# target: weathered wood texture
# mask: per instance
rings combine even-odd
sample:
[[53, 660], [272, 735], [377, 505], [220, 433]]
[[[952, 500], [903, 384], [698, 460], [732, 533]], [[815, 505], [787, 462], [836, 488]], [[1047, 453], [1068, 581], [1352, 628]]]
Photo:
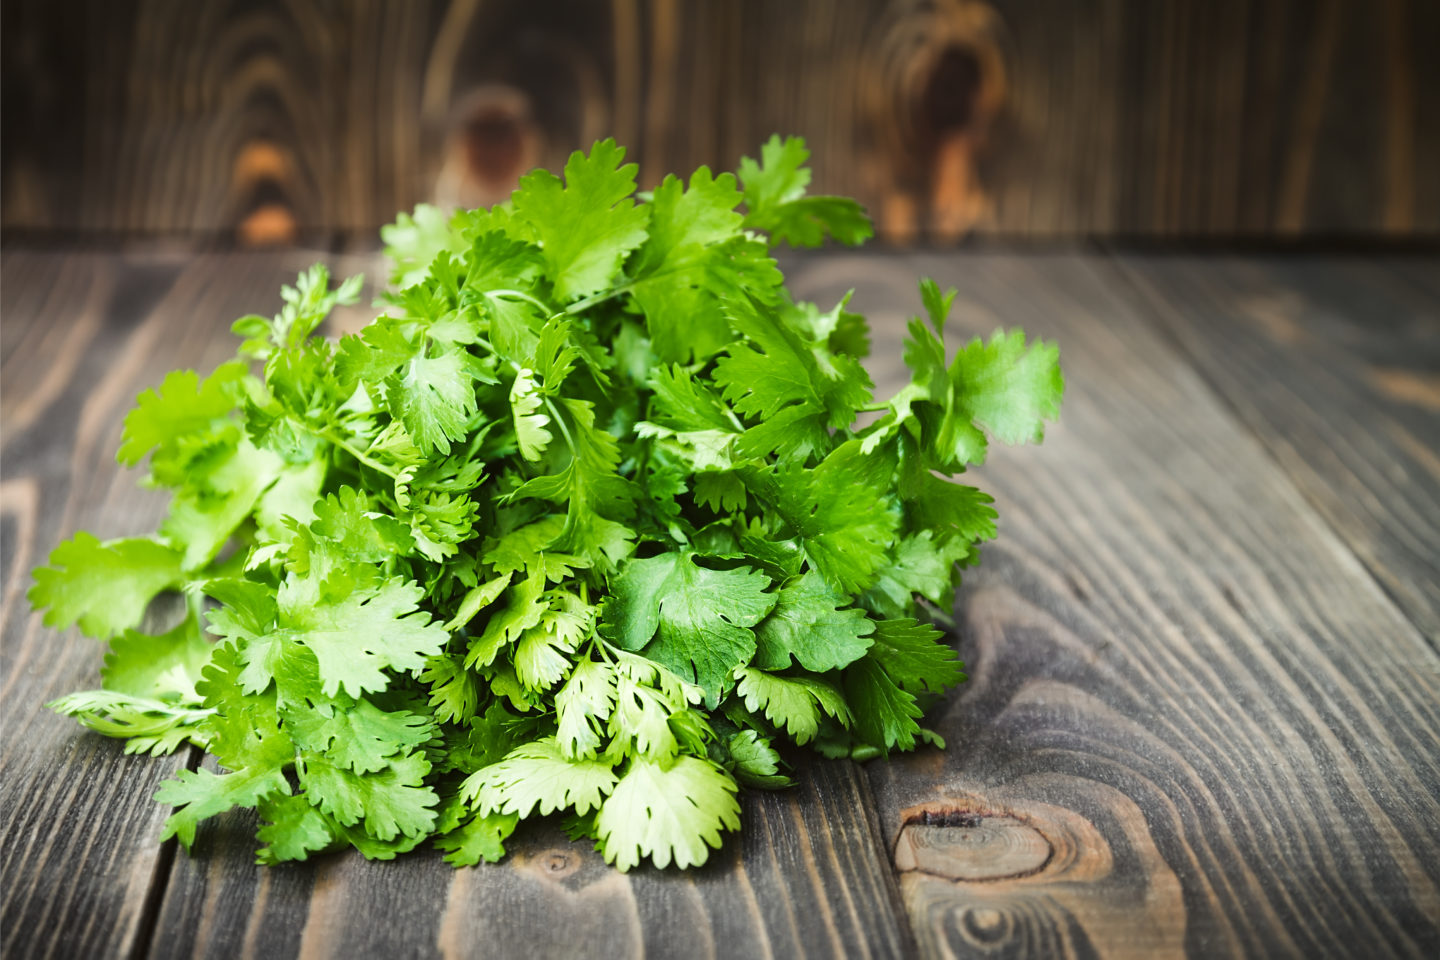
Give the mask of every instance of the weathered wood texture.
[[19, 253], [5, 256], [0, 277], [3, 355], [0, 377], [3, 543], [3, 637], [0, 715], [5, 733], [0, 749], [0, 864], [6, 890], [0, 913], [0, 951], [7, 957], [126, 956], [148, 932], [147, 897], [159, 896], [172, 851], [156, 844], [165, 813], [150, 798], [159, 784], [185, 761], [186, 754], [160, 760], [136, 760], [40, 705], [70, 691], [98, 686], [102, 647], [73, 630], [59, 633], [43, 626], [24, 599], [32, 567], [42, 562], [53, 546], [82, 527], [104, 538], [148, 532], [164, 517], [165, 497], [136, 487], [137, 475], [122, 470], [114, 461], [123, 419], [138, 392], [177, 366], [215, 366], [230, 350], [225, 317], [241, 313], [238, 292], [271, 288], [280, 270], [255, 271], [251, 262], [186, 261]]
[[142, 766], [38, 706], [77, 687], [97, 685], [99, 648], [73, 630], [58, 635], [29, 614], [23, 595], [31, 566], [78, 523], [114, 535], [128, 523], [159, 519], [159, 505], [120, 474], [112, 456], [125, 406], [138, 384], [165, 372], [151, 364], [154, 332], [141, 322], [153, 308], [164, 312], [192, 298], [194, 290], [176, 282], [178, 269], [163, 265], [125, 271], [112, 259], [16, 256], [5, 258], [0, 282], [4, 348], [0, 373], [4, 474], [0, 487], [3, 595], [0, 703], [5, 738], [0, 751], [0, 862], [6, 890], [0, 910], [0, 953], [14, 958], [124, 955], [144, 929], [144, 901], [164, 870], [165, 858], [155, 840], [162, 817], [146, 797], [179, 763], [173, 759]]
[[[998, 451], [976, 475], [998, 497], [1001, 536], [969, 578], [957, 611], [972, 678], [934, 720], [951, 749], [869, 766], [884, 835], [916, 867], [900, 880], [922, 951], [930, 956], [1433, 956], [1440, 947], [1440, 659], [1266, 452], [1128, 297], [1126, 282], [1109, 265], [1072, 257], [825, 259], [800, 275], [798, 293], [827, 300], [854, 286], [856, 306], [876, 318], [876, 357], [899, 358], [900, 314], [918, 306], [911, 279], [922, 272], [961, 289], [949, 327], [954, 339], [1013, 323], [1060, 341], [1069, 387], [1063, 419], [1038, 450]], [[1020, 865], [1007, 876], [978, 872], [963, 843], [900, 835], [905, 823], [951, 823]], [[1034, 842], [1019, 826], [1038, 832], [1051, 846], [1049, 859], [1015, 857]], [[876, 382], [897, 383], [897, 359], [876, 361]]]
[[[1434, 956], [1440, 943], [1440, 662], [1423, 640], [1420, 615], [1385, 577], [1417, 585], [1424, 543], [1403, 563], [1386, 545], [1402, 526], [1377, 512], [1330, 510], [1356, 462], [1277, 454], [1276, 437], [1339, 413], [1392, 435], [1397, 422], [1426, 446], [1434, 430], [1355, 385], [1364, 377], [1334, 358], [1339, 343], [1354, 347], [1364, 366], [1428, 372], [1429, 333], [1440, 285], [1420, 261], [1258, 262], [1112, 264], [1106, 257], [817, 256], [795, 265], [795, 292], [826, 302], [851, 286], [876, 327], [873, 371], [882, 393], [896, 384], [904, 315], [917, 307], [913, 277], [926, 272], [960, 287], [951, 339], [1012, 323], [1060, 340], [1070, 387], [1063, 421], [1040, 449], [997, 450], [975, 478], [998, 495], [1002, 535], [970, 577], [956, 613], [972, 679], [932, 719], [951, 747], [873, 765], [813, 764], [795, 791], [746, 798], [745, 830], [703, 871], [613, 873], [551, 828], [523, 832], [505, 863], [457, 873], [429, 852], [378, 865], [345, 855], [267, 870], [251, 865], [254, 823], [237, 814], [205, 826], [193, 858], [156, 844], [163, 812], [149, 796], [182, 759], [139, 759], [39, 708], [41, 701], [95, 682], [101, 655], [95, 643], [41, 627], [22, 601], [30, 567], [78, 525], [108, 537], [151, 528], [164, 506], [112, 463], [122, 418], [134, 393], [176, 365], [213, 366], [230, 352], [229, 318], [277, 305], [276, 289], [310, 256], [238, 254], [189, 258], [8, 254], [0, 268], [0, 411], [3, 415], [0, 580], [4, 585], [0, 767], [0, 913], [6, 957], [778, 956]], [[1288, 289], [1305, 304], [1290, 318], [1302, 335], [1266, 354], [1243, 326], [1256, 311], [1232, 300], [1253, 281], [1266, 297]], [[1238, 374], [1217, 375], [1208, 337], [1234, 345]], [[1410, 447], [1396, 440], [1373, 451], [1377, 463], [1393, 462]], [[338, 273], [371, 266], [369, 259], [330, 258]], [[1415, 493], [1396, 502], [1434, 520]], [[353, 307], [336, 324], [353, 329], [366, 313]]]
[[870, 207], [887, 239], [948, 241], [972, 230], [1008, 235], [1435, 234], [1440, 225], [1440, 147], [1439, 5], [1423, 0], [1084, 0], [796, 0], [480, 2], [476, 0], [302, 0], [190, 4], [171, 0], [5, 0], [1, 34], [3, 227], [77, 234], [220, 234], [259, 244], [373, 231], [419, 200], [485, 203], [504, 197], [520, 172], [536, 164], [558, 167], [571, 149], [610, 134], [632, 147], [645, 184], [704, 163], [726, 170], [774, 131], [803, 134], [816, 152], [816, 188], [857, 196]]
[[[1415, 624], [1434, 643], [1440, 644], [1440, 343], [1440, 301], [1432, 286], [1440, 274], [1440, 259], [1386, 260], [1126, 257], [1121, 262], [1140, 287], [1147, 312], [1162, 320], [1206, 378], [1234, 409]], [[1428, 275], [1430, 290], [1415, 282]]]
[[[298, 253], [207, 256], [172, 264], [104, 257], [6, 255], [3, 302], [5, 589], [5, 739], [0, 749], [5, 956], [292, 956], [565, 956], [757, 957], [820, 954], [901, 958], [914, 949], [862, 772], [851, 763], [808, 766], [798, 790], [745, 799], [744, 832], [706, 869], [685, 875], [641, 869], [623, 877], [556, 832], [523, 830], [505, 864], [457, 873], [433, 853], [375, 865], [353, 855], [265, 871], [253, 865], [254, 819], [233, 815], [203, 829], [194, 859], [155, 844], [165, 812], [149, 798], [182, 760], [123, 759], [117, 742], [107, 742], [40, 708], [40, 703], [71, 690], [97, 685], [100, 646], [69, 631], [61, 648], [23, 602], [31, 567], [79, 525], [107, 537], [147, 531], [163, 516], [163, 499], [143, 493], [113, 464], [121, 423], [135, 393], [178, 365], [210, 369], [234, 352], [228, 322], [242, 313], [278, 309], [278, 288], [311, 258]], [[329, 258], [336, 273], [351, 273], [378, 266], [371, 258]], [[362, 307], [335, 318], [337, 328], [359, 326]]]
[[373, 864], [350, 854], [271, 870], [252, 865], [255, 819], [234, 814], [203, 830], [193, 858], [178, 857], [158, 918], [151, 955], [158, 958], [317, 957], [517, 958], [605, 957], [732, 958], [820, 956], [905, 957], [915, 949], [873, 818], [864, 774], [851, 763], [810, 765], [796, 791], [744, 797], [743, 832], [706, 867], [687, 873], [641, 868], [623, 876], [607, 867], [596, 852], [567, 840], [554, 824], [525, 828], [508, 845], [504, 862], [456, 872], [432, 850]]

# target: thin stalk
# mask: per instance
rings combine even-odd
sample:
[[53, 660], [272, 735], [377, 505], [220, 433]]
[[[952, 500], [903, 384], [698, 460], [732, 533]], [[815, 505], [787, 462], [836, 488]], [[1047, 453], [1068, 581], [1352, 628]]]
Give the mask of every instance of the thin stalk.
[[604, 302], [629, 291], [635, 287], [639, 281], [632, 281], [618, 287], [587, 297], [568, 306], [562, 313], [571, 315], [579, 313], [588, 308]]
[[552, 418], [558, 426], [565, 442], [573, 458], [578, 458], [577, 448], [567, 425], [558, 408], [548, 396], [543, 396], [542, 399]]
[[486, 291], [486, 295], [527, 301], [538, 308], [548, 316], [555, 315], [552, 308], [538, 299], [521, 291], [510, 289], [498, 289]]
[[487, 350], [494, 356], [503, 360], [511, 366], [514, 371], [518, 373], [525, 369], [518, 363], [512, 359], [503, 356], [487, 338], [481, 337], [475, 341], [476, 345], [480, 346]]
[[398, 472], [374, 459], [355, 447], [342, 437], [327, 428], [321, 431], [312, 431], [318, 436], [342, 448], [361, 463], [388, 476], [393, 480], [399, 480], [400, 476]]

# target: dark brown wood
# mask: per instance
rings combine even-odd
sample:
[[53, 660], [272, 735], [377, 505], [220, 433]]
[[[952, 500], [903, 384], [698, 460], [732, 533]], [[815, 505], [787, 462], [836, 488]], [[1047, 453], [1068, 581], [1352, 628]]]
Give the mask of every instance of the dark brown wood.
[[343, 232], [373, 243], [376, 228], [421, 200], [474, 204], [504, 199], [520, 173], [537, 164], [557, 169], [571, 150], [612, 134], [631, 147], [645, 186], [703, 163], [728, 170], [773, 132], [805, 135], [815, 152], [816, 190], [858, 196], [871, 210], [886, 239], [951, 241], [971, 231], [1017, 236], [1424, 235], [1440, 229], [1440, 129], [1433, 103], [1440, 94], [1440, 6], [1425, 0], [1083, 0], [797, 0], [790, 2], [388, 0], [182, 3], [171, 0], [6, 0], [0, 32], [3, 99], [0, 174], [3, 227], [86, 235], [222, 234], [249, 244], [318, 241]]
[[[967, 581], [957, 616], [972, 679], [931, 718], [951, 747], [873, 764], [813, 763], [794, 790], [745, 798], [745, 829], [702, 871], [614, 873], [551, 825], [521, 832], [503, 864], [456, 872], [429, 851], [379, 865], [346, 855], [272, 869], [253, 866], [254, 820], [235, 814], [203, 828], [193, 857], [156, 844], [164, 811], [149, 796], [185, 757], [141, 760], [39, 708], [42, 701], [97, 680], [99, 645], [42, 628], [22, 600], [31, 567], [78, 526], [109, 537], [151, 529], [164, 505], [113, 464], [121, 421], [135, 393], [177, 365], [209, 368], [231, 353], [230, 318], [278, 306], [277, 286], [316, 255], [84, 256], [9, 251], [0, 262], [0, 583], [4, 583], [0, 767], [0, 916], [5, 956], [663, 956], [1431, 956], [1440, 944], [1440, 662], [1385, 572], [1418, 584], [1416, 568], [1365, 554], [1398, 532], [1385, 515], [1329, 513], [1321, 496], [1335, 474], [1300, 474], [1275, 453], [1274, 437], [1332, 418], [1399, 425], [1432, 446], [1433, 422], [1411, 419], [1395, 389], [1360, 390], [1371, 367], [1430, 374], [1436, 281], [1422, 261], [1171, 261], [1116, 267], [1100, 256], [849, 256], [810, 258], [794, 264], [796, 294], [828, 302], [851, 286], [875, 325], [874, 373], [882, 394], [896, 385], [904, 318], [918, 306], [913, 279], [924, 272], [959, 288], [951, 339], [1010, 323], [1059, 340], [1070, 386], [1063, 419], [1040, 449], [996, 450], [974, 479], [998, 495], [1002, 535]], [[1300, 338], [1267, 344], [1253, 301], [1282, 290], [1297, 298]], [[373, 259], [328, 257], [338, 274], [375, 269]], [[336, 318], [333, 330], [356, 328], [370, 311], [358, 305]], [[1394, 443], [1376, 450], [1376, 462], [1411, 470]], [[1343, 347], [1360, 367], [1334, 361]]]
[[234, 815], [202, 830], [193, 858], [178, 858], [156, 927], [152, 957], [165, 958], [216, 957], [443, 957], [447, 958], [672, 957], [910, 956], [915, 951], [883, 849], [873, 825], [865, 775], [850, 763], [817, 763], [807, 768], [797, 789], [777, 794], [750, 794], [744, 798], [743, 831], [703, 868], [688, 872], [642, 868], [623, 875], [611, 869], [588, 846], [569, 842], [553, 823], [525, 827], [508, 845], [504, 862], [457, 871], [428, 849], [389, 863], [370, 863], [353, 854], [272, 869], [252, 865], [254, 818]]
[[1193, 259], [1125, 257], [1122, 269], [1139, 284], [1146, 310], [1165, 324], [1207, 379], [1247, 425], [1425, 636], [1440, 644], [1440, 376], [1440, 295], [1413, 285], [1409, 276], [1440, 276], [1440, 258], [1376, 261], [1362, 258]]
[[[0, 684], [0, 871], [6, 888], [0, 910], [0, 952], [9, 957], [118, 956], [131, 951], [146, 928], [145, 905], [164, 883], [169, 853], [156, 843], [164, 815], [148, 797], [186, 756], [142, 763], [121, 756], [120, 743], [86, 734], [71, 721], [44, 710], [42, 704], [67, 692], [98, 685], [101, 647], [73, 630], [56, 634], [31, 615], [24, 597], [32, 566], [42, 562], [52, 546], [80, 525], [106, 537], [148, 529], [163, 515], [163, 502], [123, 475], [114, 458], [122, 417], [141, 385], [163, 375], [165, 359], [156, 359], [158, 328], [141, 322], [150, 314], [172, 315], [197, 301], [196, 277], [173, 262], [128, 266], [112, 257], [17, 254], [4, 257], [0, 273], [0, 313], [4, 329], [0, 389], [3, 425], [0, 580], [3, 585], [3, 679]], [[195, 357], [204, 334], [178, 340], [166, 354], [178, 362]]]
[[899, 381], [900, 317], [918, 307], [912, 277], [922, 272], [961, 289], [949, 327], [955, 339], [1010, 324], [1059, 340], [1069, 385], [1063, 418], [1040, 449], [996, 450], [974, 479], [997, 494], [1001, 535], [969, 577], [957, 613], [972, 678], [933, 720], [950, 748], [868, 766], [885, 837], [893, 844], [906, 823], [947, 823], [959, 830], [1005, 818], [1041, 833], [1052, 849], [1043, 866], [1006, 877], [951, 880], [947, 869], [907, 870], [900, 882], [923, 954], [935, 956], [1434, 956], [1440, 935], [1440, 659], [1255, 439], [1136, 305], [1125, 282], [1102, 264], [1076, 257], [913, 257], [885, 260], [854, 257], [816, 261], [796, 281], [797, 293], [827, 302], [851, 286], [858, 289], [852, 305], [877, 317], [875, 380], [892, 387]]
[[[138, 392], [177, 367], [211, 368], [234, 353], [229, 321], [250, 310], [278, 307], [278, 284], [311, 261], [304, 253], [194, 258], [16, 253], [4, 255], [1, 304], [0, 405], [3, 409], [0, 583], [4, 583], [0, 766], [0, 869], [6, 889], [0, 911], [0, 952], [15, 957], [123, 956], [147, 943], [175, 849], [157, 843], [166, 811], [150, 799], [160, 783], [190, 758], [187, 750], [164, 760], [123, 757], [120, 746], [42, 708], [44, 703], [70, 691], [98, 686], [103, 647], [73, 630], [60, 633], [44, 627], [25, 601], [31, 571], [59, 541], [84, 528], [103, 538], [149, 533], [165, 515], [165, 496], [138, 488], [139, 474], [122, 470], [115, 461], [122, 423]], [[153, 627], [164, 627], [165, 611], [158, 611]]]

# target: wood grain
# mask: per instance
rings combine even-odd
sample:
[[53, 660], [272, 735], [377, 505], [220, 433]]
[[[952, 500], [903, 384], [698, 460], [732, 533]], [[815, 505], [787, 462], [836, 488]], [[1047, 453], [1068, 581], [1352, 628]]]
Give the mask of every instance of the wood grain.
[[1433, 235], [1440, 231], [1440, 179], [1440, 123], [1431, 105], [1440, 89], [1440, 6], [1425, 0], [1082, 0], [796, 0], [549, 2], [454, 0], [276, 0], [190, 5], [164, 0], [14, 0], [3, 5], [0, 164], [3, 227], [77, 235], [221, 235], [245, 244], [329, 242], [339, 233], [373, 242], [376, 228], [422, 200], [476, 205], [504, 198], [522, 172], [537, 164], [557, 169], [571, 150], [612, 134], [632, 148], [645, 186], [702, 164], [727, 170], [775, 131], [804, 135], [815, 152], [816, 190], [858, 196], [889, 240], [950, 242], [971, 232], [1018, 236]]
[[1321, 513], [1424, 635], [1440, 645], [1440, 378], [1440, 296], [1413, 286], [1408, 276], [1440, 273], [1440, 258], [1382, 261], [1359, 258], [1194, 259], [1125, 257], [1120, 263], [1139, 286], [1148, 313], [1161, 320], [1204, 375]]
[[[743, 832], [703, 871], [614, 873], [551, 825], [517, 835], [505, 863], [457, 872], [429, 851], [379, 865], [346, 855], [265, 870], [252, 865], [254, 820], [233, 814], [205, 826], [193, 858], [156, 844], [163, 812], [149, 796], [182, 759], [141, 760], [39, 708], [44, 699], [96, 681], [101, 651], [91, 640], [42, 628], [22, 601], [30, 568], [78, 526], [109, 537], [152, 528], [164, 504], [113, 466], [121, 421], [135, 392], [176, 366], [210, 367], [231, 353], [230, 317], [278, 305], [277, 286], [314, 257], [306, 252], [172, 257], [7, 253], [0, 261], [0, 583], [4, 587], [0, 767], [0, 938], [6, 956], [748, 956], [1433, 956], [1440, 943], [1440, 662], [1386, 571], [1423, 587], [1417, 573], [1380, 549], [1399, 530], [1390, 514], [1327, 514], [1322, 497], [1336, 477], [1321, 460], [1309, 479], [1276, 453], [1275, 438], [1328, 419], [1400, 424], [1426, 446], [1435, 424], [1406, 412], [1427, 405], [1437, 281], [1425, 261], [1126, 261], [1074, 256], [839, 256], [797, 260], [795, 292], [827, 303], [850, 286], [875, 325], [874, 373], [882, 394], [896, 383], [904, 316], [918, 306], [912, 280], [924, 272], [960, 287], [951, 338], [1014, 323], [1060, 341], [1070, 387], [1064, 417], [1041, 449], [997, 450], [976, 478], [999, 497], [1001, 537], [969, 577], [957, 613], [972, 680], [932, 718], [951, 746], [860, 769], [848, 763], [813, 763], [790, 792], [746, 796]], [[1253, 306], [1279, 291], [1299, 299], [1293, 314]], [[329, 257], [339, 273], [373, 268], [373, 259]], [[1432, 514], [1417, 494], [1392, 477], [1400, 502]], [[1398, 440], [1374, 455], [1410, 472]], [[367, 312], [357, 306], [333, 327], [354, 328]]]
[[865, 776], [850, 763], [816, 763], [805, 771], [800, 788], [780, 794], [748, 794], [743, 801], [743, 830], [706, 867], [690, 872], [644, 868], [620, 875], [585, 845], [569, 842], [553, 822], [527, 826], [508, 844], [504, 862], [456, 871], [429, 849], [386, 863], [371, 863], [352, 853], [270, 870], [252, 865], [254, 818], [236, 814], [202, 829], [193, 858], [179, 857], [159, 915], [153, 957], [301, 957], [312, 958], [363, 956], [446, 958], [674, 957], [679, 958], [828, 956], [897, 957], [912, 955], [914, 948], [884, 852], [872, 822]]
[[[892, 844], [905, 823], [921, 819], [1011, 818], [1043, 834], [1053, 852], [1041, 870], [1010, 878], [954, 881], [918, 870], [902, 874], [901, 886], [923, 954], [933, 956], [1434, 956], [1440, 940], [1440, 659], [1253, 437], [1140, 312], [1113, 271], [1076, 257], [913, 257], [889, 259], [840, 258], [815, 262], [796, 281], [797, 293], [827, 302], [853, 285], [856, 306], [878, 318], [875, 357], [898, 358], [901, 316], [919, 306], [912, 279], [922, 272], [961, 289], [950, 325], [952, 338], [1014, 324], [1059, 341], [1069, 384], [1064, 416], [1040, 449], [995, 451], [976, 479], [997, 495], [1001, 536], [969, 578], [956, 614], [972, 679], [934, 720], [950, 747], [868, 767], [884, 833]], [[876, 383], [895, 385], [900, 369], [888, 358], [875, 364]]]
[[[120, 743], [89, 733], [41, 706], [62, 693], [98, 686], [103, 647], [73, 630], [59, 633], [43, 626], [24, 598], [31, 572], [55, 544], [82, 528], [104, 538], [149, 533], [165, 515], [166, 497], [138, 487], [139, 474], [120, 470], [115, 461], [122, 423], [137, 393], [177, 367], [211, 368], [234, 353], [229, 321], [246, 312], [279, 307], [279, 283], [310, 261], [305, 254], [192, 258], [14, 253], [3, 256], [0, 397], [4, 426], [0, 513], [4, 523], [0, 575], [3, 586], [3, 684], [0, 711], [6, 733], [0, 752], [0, 870], [7, 884], [0, 915], [6, 957], [121, 956], [144, 948], [175, 851], [157, 842], [166, 811], [150, 799], [159, 783], [190, 758], [186, 751], [165, 759], [123, 757]], [[157, 631], [177, 614], [161, 605], [150, 614]]]
[[143, 931], [146, 897], [163, 882], [167, 854], [156, 842], [162, 817], [148, 797], [185, 756], [141, 764], [121, 756], [120, 744], [81, 732], [74, 723], [42, 709], [42, 704], [73, 689], [97, 686], [100, 646], [72, 630], [61, 633], [42, 627], [24, 599], [32, 567], [78, 524], [109, 536], [143, 529], [160, 517], [161, 502], [137, 488], [113, 461], [123, 411], [141, 383], [164, 372], [154, 366], [154, 333], [140, 322], [153, 310], [168, 311], [194, 302], [195, 280], [170, 263], [125, 269], [113, 258], [16, 254], [0, 261], [0, 313], [4, 316], [0, 382], [0, 418], [4, 421], [0, 582], [3, 586], [0, 716], [6, 734], [0, 748], [0, 870], [6, 881], [0, 912], [0, 952], [15, 957], [121, 956], [133, 948]]

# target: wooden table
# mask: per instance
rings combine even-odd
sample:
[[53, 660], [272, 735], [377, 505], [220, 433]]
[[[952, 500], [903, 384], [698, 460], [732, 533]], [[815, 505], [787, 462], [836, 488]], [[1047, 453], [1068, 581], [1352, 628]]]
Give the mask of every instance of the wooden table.
[[172, 367], [210, 368], [232, 352], [228, 323], [278, 306], [278, 284], [316, 255], [343, 271], [373, 265], [369, 259], [304, 254], [102, 255], [8, 250], [3, 258], [3, 758], [0, 759], [5, 957], [1440, 956], [1440, 261], [1420, 257], [1146, 257], [1106, 253], [817, 256], [794, 264], [793, 287], [801, 297], [829, 301], [854, 286], [876, 332], [872, 365], [879, 394], [899, 378], [904, 316], [918, 309], [914, 277], [926, 273], [960, 288], [951, 336], [1015, 324], [1060, 341], [1069, 386], [1062, 422], [1043, 447], [999, 451], [976, 473], [999, 498], [1001, 537], [969, 575], [957, 609], [958, 644], [973, 676], [932, 720], [951, 744], [886, 763], [813, 763], [799, 787], [745, 799], [745, 829], [702, 871], [611, 870], [555, 829], [526, 830], [504, 864], [454, 871], [434, 851], [368, 864], [356, 855], [264, 870], [253, 864], [253, 819], [224, 817], [203, 831], [193, 857], [156, 842], [166, 811], [149, 799], [161, 780], [199, 757], [123, 758], [119, 744], [87, 733], [39, 706], [54, 695], [97, 684], [101, 651], [74, 632], [55, 634], [30, 615], [22, 595], [46, 551], [81, 526], [105, 537], [152, 530], [164, 507], [162, 497], [138, 489], [113, 459], [130, 402]]

